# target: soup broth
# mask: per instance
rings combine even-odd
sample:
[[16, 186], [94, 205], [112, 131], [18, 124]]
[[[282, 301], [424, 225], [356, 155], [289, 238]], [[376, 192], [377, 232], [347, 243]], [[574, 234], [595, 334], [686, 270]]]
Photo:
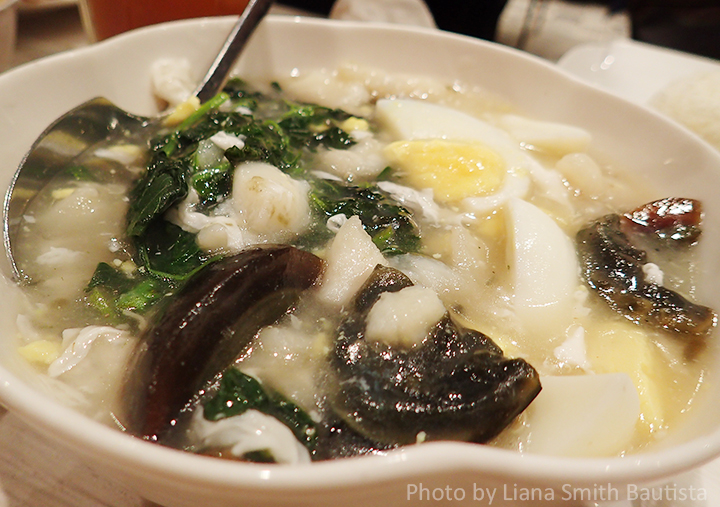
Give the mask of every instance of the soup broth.
[[[621, 455], [646, 448], [680, 423], [702, 386], [704, 363], [701, 343], [714, 326], [713, 311], [693, 305], [703, 330], [680, 331], [600, 298], [585, 272], [597, 252], [583, 253], [578, 234], [606, 215], [622, 217], [659, 196], [653, 189], [630, 180], [622, 168], [593, 150], [592, 132], [528, 117], [500, 98], [468, 86], [350, 66], [300, 74], [253, 87], [237, 80], [206, 106], [181, 105], [149, 143], [132, 140], [94, 148], [79, 158], [67, 177], [54, 181], [29, 205], [17, 253], [28, 262], [27, 310], [19, 318], [21, 355], [57, 384], [68, 402], [88, 414], [139, 436], [194, 452], [253, 461], [300, 462], [387, 451], [401, 445], [455, 438], [537, 453], [592, 456]], [[647, 247], [642, 233], [630, 242], [649, 256], [638, 263], [648, 286], [693, 295], [693, 237], [679, 246]], [[202, 312], [229, 324], [205, 339], [183, 334]], [[200, 289], [212, 270], [217, 280], [207, 289], [248, 303], [223, 311]], [[167, 374], [188, 383], [161, 394]], [[150, 418], [158, 405], [169, 413], [156, 425]], [[273, 281], [275, 297], [256, 288]], [[619, 228], [610, 233], [632, 236]]]

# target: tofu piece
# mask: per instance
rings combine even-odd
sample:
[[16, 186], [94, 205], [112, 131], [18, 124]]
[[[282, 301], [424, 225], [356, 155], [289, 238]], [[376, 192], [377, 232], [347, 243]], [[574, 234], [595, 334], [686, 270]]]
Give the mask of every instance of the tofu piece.
[[598, 329], [587, 330], [586, 337], [587, 356], [594, 372], [601, 374], [606, 373], [626, 372], [633, 381], [640, 397], [641, 421], [643, 430], [650, 433], [660, 430], [665, 426], [668, 412], [666, 404], [670, 402], [667, 393], [672, 389], [666, 384], [678, 376], [672, 372], [661, 352], [640, 327], [628, 321], [618, 321], [604, 325]]

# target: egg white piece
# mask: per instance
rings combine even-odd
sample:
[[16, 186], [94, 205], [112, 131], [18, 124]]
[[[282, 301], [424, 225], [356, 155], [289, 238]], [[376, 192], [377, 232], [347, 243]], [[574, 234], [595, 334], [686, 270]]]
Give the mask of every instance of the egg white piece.
[[48, 385], [72, 405], [78, 407], [92, 417], [103, 418], [102, 414], [117, 403], [123, 393], [117, 389], [128, 367], [128, 361], [137, 343], [137, 339], [127, 331], [108, 326], [93, 326], [65, 329], [62, 333], [62, 351], [58, 357], [48, 365], [46, 380]]
[[36, 262], [41, 265], [60, 266], [64, 264], [71, 264], [78, 261], [82, 254], [81, 252], [65, 248], [61, 248], [50, 246], [48, 250], [37, 257]]
[[499, 124], [514, 138], [524, 144], [562, 156], [570, 153], [586, 151], [591, 141], [592, 137], [590, 133], [584, 129], [574, 126], [561, 123], [535, 120], [515, 115], [505, 115], [500, 118]]
[[528, 345], [539, 351], [563, 336], [573, 314], [575, 291], [580, 282], [577, 255], [572, 241], [550, 216], [533, 204], [516, 198], [510, 200], [507, 207], [508, 225], [508, 262], [510, 266], [513, 289], [513, 304], [522, 325], [527, 331]]
[[585, 331], [583, 327], [578, 325], [574, 325], [569, 328], [567, 335], [567, 339], [559, 346], [553, 350], [553, 356], [559, 361], [561, 365], [577, 366], [587, 371], [591, 371], [591, 365], [587, 357], [587, 353], [584, 335]]
[[547, 376], [541, 378], [542, 390], [525, 412], [524, 450], [531, 453], [572, 457], [591, 456], [612, 456], [628, 447], [634, 434], [640, 413], [640, 401], [637, 390], [630, 377], [623, 372], [610, 374], [565, 376]]
[[502, 156], [508, 156], [505, 162], [511, 166], [524, 166], [525, 162], [516, 142], [505, 132], [480, 119], [457, 110], [423, 100], [407, 99], [380, 99], [376, 105], [376, 119], [398, 140], [442, 139], [451, 140], [469, 140], [480, 141], [492, 149], [503, 151]]
[[489, 214], [493, 211], [501, 207], [511, 199], [516, 198], [521, 199], [526, 197], [530, 191], [531, 182], [526, 171], [509, 170], [507, 174], [502, 186], [496, 193], [486, 196], [468, 197], [462, 200], [462, 209], [469, 214]]
[[278, 463], [293, 464], [310, 462], [310, 457], [308, 451], [295, 437], [291, 430], [277, 419], [255, 410], [248, 410], [240, 415], [229, 417], [215, 421], [209, 421], [204, 418], [202, 408], [198, 408], [193, 415], [191, 430], [194, 438], [202, 447], [230, 447], [230, 451], [235, 457], [240, 457], [249, 452], [268, 450]]
[[216, 251], [237, 252], [244, 248], [253, 241], [258, 241], [257, 237], [241, 227], [235, 218], [229, 214], [208, 215], [195, 211], [199, 201], [199, 196], [194, 189], [190, 188], [187, 197], [165, 214], [168, 220], [188, 232], [197, 234], [197, 242], [199, 247], [205, 251]]
[[485, 212], [488, 206], [500, 206], [512, 197], [522, 197], [528, 191], [530, 178], [539, 186], [547, 197], [565, 206], [569, 205], [568, 197], [561, 175], [555, 171], [547, 169], [520, 148], [520, 143], [507, 132], [487, 122], [458, 110], [421, 100], [409, 99], [380, 99], [376, 106], [376, 118], [391, 134], [396, 140], [415, 140], [430, 139], [461, 140], [479, 142], [496, 152], [506, 164], [506, 171], [509, 177], [499, 191], [490, 196], [481, 196], [478, 201], [470, 200], [463, 204], [471, 211]]
[[376, 184], [380, 189], [389, 194], [400, 203], [408, 208], [415, 213], [421, 214], [423, 218], [434, 225], [440, 225], [446, 223], [456, 224], [461, 222], [461, 216], [449, 210], [440, 207], [434, 200], [432, 189], [427, 189], [419, 190], [389, 181], [380, 181]]
[[513, 142], [507, 134], [486, 122], [461, 111], [427, 101], [415, 99], [379, 99], [376, 104], [376, 117], [391, 133], [397, 139], [409, 140], [416, 139], [472, 139], [485, 141], [489, 144], [507, 144]]
[[108, 326], [90, 326], [83, 328], [66, 329], [63, 333], [63, 345], [65, 348], [61, 356], [51, 363], [48, 369], [48, 374], [52, 377], [57, 377], [69, 371], [73, 368], [88, 355], [94, 343], [102, 339], [106, 340], [108, 343], [119, 342], [123, 345], [130, 339], [130, 335], [127, 331], [121, 330]]

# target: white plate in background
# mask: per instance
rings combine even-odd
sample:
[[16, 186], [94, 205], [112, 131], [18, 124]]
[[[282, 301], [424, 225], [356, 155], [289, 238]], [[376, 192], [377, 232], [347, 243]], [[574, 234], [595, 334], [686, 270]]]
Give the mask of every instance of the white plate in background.
[[557, 63], [560, 67], [581, 79], [638, 104], [646, 105], [655, 94], [677, 80], [696, 74], [712, 71], [720, 71], [720, 61], [690, 54], [628, 39], [618, 39], [605, 43], [593, 43], [576, 46], [561, 57]]

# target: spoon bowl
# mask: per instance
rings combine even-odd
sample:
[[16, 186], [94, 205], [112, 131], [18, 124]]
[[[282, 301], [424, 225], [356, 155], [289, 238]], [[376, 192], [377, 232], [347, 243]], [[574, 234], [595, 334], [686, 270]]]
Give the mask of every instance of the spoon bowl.
[[28, 205], [49, 182], [68, 168], [75, 159], [98, 143], [124, 136], [135, 135], [147, 129], [152, 120], [125, 112], [104, 98], [95, 98], [68, 112], [48, 127], [41, 135], [27, 154], [14, 176], [6, 195], [4, 222], [4, 238], [5, 248], [16, 280], [22, 282], [30, 282], [32, 277], [23, 266], [23, 255], [17, 255], [13, 245], [24, 224], [24, 214]]

